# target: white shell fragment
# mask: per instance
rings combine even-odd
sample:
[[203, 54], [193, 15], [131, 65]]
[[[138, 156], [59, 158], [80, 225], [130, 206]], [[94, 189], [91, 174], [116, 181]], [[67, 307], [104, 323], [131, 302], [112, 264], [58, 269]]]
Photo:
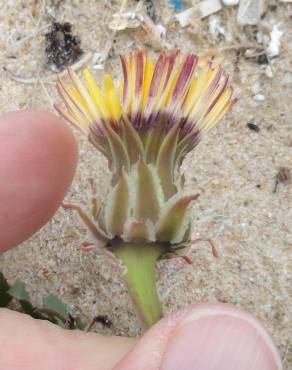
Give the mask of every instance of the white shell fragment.
[[165, 37], [166, 35], [166, 27], [161, 24], [157, 24], [156, 26], [159, 33], [161, 37]]
[[215, 40], [217, 36], [221, 34], [221, 35], [225, 35], [225, 30], [223, 26], [221, 24], [221, 19], [220, 17], [216, 15], [212, 15], [210, 18], [208, 27], [211, 35]]
[[244, 25], [255, 25], [259, 22], [260, 18], [263, 13], [264, 9], [264, 0], [240, 0], [240, 2], [237, 16], [237, 20], [239, 24]]
[[272, 30], [270, 34], [270, 41], [268, 46], [266, 50], [266, 52], [269, 57], [273, 57], [278, 55], [279, 54], [280, 46], [280, 38], [282, 37], [283, 33], [284, 32], [280, 31], [277, 25], [274, 25]]
[[257, 94], [252, 98], [256, 101], [259, 102], [263, 102], [265, 100], [265, 96], [262, 94]]
[[222, 0], [222, 3], [227, 6], [234, 6], [239, 4], [239, 0]]
[[186, 27], [191, 24], [192, 20], [196, 18], [198, 18], [202, 19], [221, 10], [222, 6], [220, 0], [205, 0], [194, 6], [183, 11], [179, 13], [175, 14], [175, 19], [179, 22], [181, 27]]
[[191, 22], [192, 17], [194, 16], [195, 8], [191, 7], [193, 8], [189, 8], [179, 13], [177, 13], [175, 14], [175, 18], [179, 23], [181, 27], [187, 27]]
[[222, 8], [221, 2], [218, 0], [207, 0], [203, 1], [198, 5], [200, 14], [199, 16], [201, 19], [206, 17], [217, 12], [221, 10]]
[[110, 29], [115, 31], [119, 31], [123, 30], [127, 28], [136, 28], [140, 26], [143, 21], [143, 16], [139, 15], [134, 12], [128, 12], [124, 13], [117, 13], [113, 15], [113, 19], [108, 25]]
[[272, 67], [269, 65], [267, 67], [266, 65], [265, 71], [265, 75], [269, 78], [273, 78], [274, 75]]

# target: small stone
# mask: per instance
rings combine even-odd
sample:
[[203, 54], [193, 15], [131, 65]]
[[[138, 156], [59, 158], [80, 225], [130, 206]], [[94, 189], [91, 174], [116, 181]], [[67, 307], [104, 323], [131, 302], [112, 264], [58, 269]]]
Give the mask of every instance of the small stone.
[[268, 78], [273, 78], [274, 74], [271, 66], [269, 65], [268, 65], [265, 70], [265, 73]]
[[260, 130], [259, 126], [255, 124], [250, 122], [251, 123], [247, 123], [247, 127], [251, 130], [257, 132], [261, 131]]
[[255, 82], [251, 87], [251, 90], [254, 96], [255, 95], [260, 93], [262, 89], [261, 85], [259, 81]]
[[256, 94], [253, 98], [255, 101], [260, 102], [264, 101], [265, 100], [265, 96], [261, 94]]

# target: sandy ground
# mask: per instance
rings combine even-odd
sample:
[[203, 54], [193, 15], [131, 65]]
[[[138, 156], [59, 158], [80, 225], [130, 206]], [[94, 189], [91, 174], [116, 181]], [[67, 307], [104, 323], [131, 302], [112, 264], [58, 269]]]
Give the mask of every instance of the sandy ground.
[[[211, 37], [208, 27], [209, 18], [185, 30], [172, 20], [174, 12], [164, 0], [156, 1], [157, 22], [165, 25], [167, 29], [164, 47], [180, 46], [185, 51], [200, 53], [216, 46], [223, 50], [224, 64], [231, 76], [239, 102], [231, 114], [205, 137], [198, 147], [185, 161], [183, 168], [186, 174], [187, 186], [200, 192], [201, 196], [193, 207], [194, 238], [205, 237], [214, 239], [220, 254], [219, 260], [212, 257], [209, 246], [203, 242], [194, 245], [186, 254], [195, 262], [191, 266], [177, 260], [159, 262], [157, 270], [158, 286], [165, 313], [169, 314], [190, 304], [207, 300], [229, 302], [249, 310], [268, 327], [281, 351], [286, 369], [292, 369], [292, 237], [291, 230], [292, 208], [292, 184], [280, 182], [274, 194], [275, 179], [280, 167], [292, 168], [291, 94], [292, 90], [292, 32], [291, 23], [292, 5], [268, 1], [269, 5], [277, 5], [275, 10], [267, 6], [266, 16], [259, 27], [240, 28], [236, 22], [236, 8], [225, 8], [218, 14], [227, 34]], [[80, 0], [46, 1], [2, 0], [0, 20], [0, 66], [1, 70], [0, 97], [0, 111], [30, 108], [52, 110], [52, 101], [56, 100], [53, 73], [45, 64], [44, 34], [49, 28], [52, 15], [57, 20], [71, 22], [76, 33], [80, 36], [89, 68], [98, 63], [96, 53], [103, 53], [109, 46], [115, 45], [105, 63], [105, 69], [115, 76], [121, 75], [117, 54], [137, 47], [162, 48], [146, 37], [141, 30], [122, 31], [115, 34], [108, 28], [108, 24], [121, 5], [119, 1], [84, 1]], [[94, 329], [102, 333], [137, 336], [140, 330], [125, 288], [121, 282], [117, 271], [96, 251], [84, 255], [76, 248], [85, 237], [85, 232], [75, 216], [60, 209], [50, 223], [25, 243], [0, 257], [0, 269], [12, 283], [17, 277], [25, 282], [34, 301], [39, 305], [42, 297], [49, 293], [56, 293], [72, 306], [72, 313], [79, 313], [88, 320], [98, 314], [106, 314], [115, 323], [111, 329], [105, 329], [98, 323]], [[89, 189], [89, 179], [95, 179], [103, 197], [106, 193], [108, 179], [105, 162], [101, 155], [77, 132], [80, 154], [79, 166], [67, 200], [85, 202]], [[243, 56], [236, 58], [236, 51], [246, 44], [255, 43], [254, 34], [269, 35], [269, 26], [277, 23], [283, 32], [280, 53], [268, 67]], [[134, 10], [138, 2], [127, 1], [125, 10]], [[247, 126], [247, 122], [259, 125], [259, 132], [251, 131]], [[103, 70], [93, 69], [94, 75], [99, 79]]]

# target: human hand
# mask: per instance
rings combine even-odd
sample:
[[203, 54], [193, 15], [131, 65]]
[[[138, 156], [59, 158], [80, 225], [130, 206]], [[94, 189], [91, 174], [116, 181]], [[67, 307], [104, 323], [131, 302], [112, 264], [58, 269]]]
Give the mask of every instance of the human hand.
[[[193, 306], [159, 322], [153, 327], [139, 340], [120, 337], [107, 337], [96, 334], [64, 330], [46, 321], [35, 320], [28, 316], [4, 309], [0, 309], [0, 370], [105, 370], [109, 369], [122, 370], [271, 370], [282, 369], [279, 355], [270, 337], [260, 323], [248, 313], [232, 306], [218, 303], [206, 303]], [[21, 111], [0, 115], [0, 253], [12, 247], [29, 237], [50, 219], [60, 204], [73, 178], [77, 160], [77, 150], [75, 141], [70, 129], [52, 114], [32, 111]]]

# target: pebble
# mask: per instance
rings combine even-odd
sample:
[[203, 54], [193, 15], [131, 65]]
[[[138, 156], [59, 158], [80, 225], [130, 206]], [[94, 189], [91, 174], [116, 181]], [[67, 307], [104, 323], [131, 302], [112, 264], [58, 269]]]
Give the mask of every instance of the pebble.
[[252, 98], [256, 101], [261, 102], [265, 100], [265, 96], [261, 94], [257, 94]]
[[274, 74], [272, 69], [271, 66], [268, 65], [265, 70], [265, 73], [268, 78], [273, 78]]
[[277, 56], [279, 54], [280, 50], [280, 40], [283, 34], [284, 33], [280, 30], [279, 29], [277, 25], [275, 25], [274, 24], [273, 29], [270, 34], [270, 42], [266, 50], [268, 56], [273, 57]]

